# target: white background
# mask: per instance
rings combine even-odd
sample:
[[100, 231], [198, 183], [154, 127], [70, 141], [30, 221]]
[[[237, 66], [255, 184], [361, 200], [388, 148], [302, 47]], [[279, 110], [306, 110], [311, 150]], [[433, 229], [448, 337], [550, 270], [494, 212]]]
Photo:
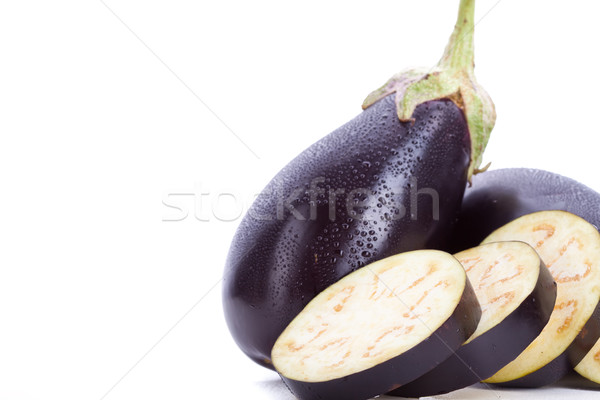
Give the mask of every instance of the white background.
[[[275, 374], [253, 364], [235, 347], [222, 318], [219, 278], [242, 205], [217, 194], [229, 191], [249, 198], [297, 153], [358, 113], [364, 97], [398, 71], [409, 66], [432, 66], [441, 54], [454, 23], [458, 1], [426, 0], [366, 1], [152, 1], [2, 1], [0, 11], [0, 399], [292, 399]], [[476, 36], [476, 74], [497, 103], [498, 121], [484, 159], [495, 167], [528, 166], [564, 173], [600, 191], [598, 168], [598, 121], [600, 6], [594, 1], [516, 1], [478, 0]], [[471, 389], [454, 394], [454, 398], [564, 398], [567, 393], [582, 399], [582, 392], [551, 389], [522, 392], [494, 392]], [[209, 192], [195, 208], [192, 196], [167, 197], [171, 194]], [[175, 199], [183, 211], [164, 206]], [[207, 105], [230, 129], [208, 110]]]

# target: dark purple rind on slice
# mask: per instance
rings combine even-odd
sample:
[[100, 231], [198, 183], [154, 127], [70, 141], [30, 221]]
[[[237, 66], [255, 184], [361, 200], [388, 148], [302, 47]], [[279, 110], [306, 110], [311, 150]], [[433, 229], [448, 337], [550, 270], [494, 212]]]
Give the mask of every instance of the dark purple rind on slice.
[[572, 369], [567, 350], [559, 356], [541, 368], [529, 374], [517, 379], [509, 381], [496, 383], [489, 383], [492, 385], [510, 388], [536, 388], [548, 385], [558, 381], [569, 373]]
[[592, 315], [588, 320], [576, 338], [567, 350], [569, 354], [572, 366], [575, 367], [587, 354], [593, 347], [600, 338], [600, 304], [599, 302]]

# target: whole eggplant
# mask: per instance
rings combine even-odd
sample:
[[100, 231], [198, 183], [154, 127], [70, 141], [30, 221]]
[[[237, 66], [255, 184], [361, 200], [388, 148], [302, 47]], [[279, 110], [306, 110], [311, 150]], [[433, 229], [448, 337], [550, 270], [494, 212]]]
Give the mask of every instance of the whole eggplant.
[[392, 77], [385, 85], [368, 96], [363, 105], [364, 111], [352, 120], [308, 148], [280, 171], [260, 194], [241, 223], [233, 239], [223, 277], [223, 304], [226, 320], [232, 335], [243, 352], [261, 365], [272, 369], [270, 351], [280, 333], [314, 296], [349, 273], [367, 264], [400, 252], [417, 249], [443, 247], [459, 210], [467, 181], [478, 166], [495, 120], [493, 104], [483, 89], [476, 83], [473, 72], [473, 20], [474, 0], [461, 0], [458, 22], [445, 53], [438, 65], [430, 70], [410, 70]]

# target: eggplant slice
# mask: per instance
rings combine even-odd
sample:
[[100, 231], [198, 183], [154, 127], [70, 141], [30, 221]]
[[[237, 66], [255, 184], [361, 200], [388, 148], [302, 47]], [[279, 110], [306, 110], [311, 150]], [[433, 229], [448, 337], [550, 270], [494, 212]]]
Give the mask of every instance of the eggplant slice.
[[481, 309], [462, 265], [450, 254], [434, 250], [417, 250], [386, 258], [355, 271], [326, 289], [314, 298], [295, 318], [278, 338], [272, 350], [273, 364], [285, 383], [297, 398], [304, 400], [319, 399], [362, 400], [388, 392], [427, 372], [446, 359], [475, 331], [481, 315]]
[[485, 382], [510, 387], [537, 387], [553, 383], [567, 374], [585, 355], [600, 336], [600, 328], [592, 315], [598, 311], [600, 296], [600, 235], [595, 227], [576, 215], [562, 211], [542, 211], [523, 216], [498, 229], [485, 239], [483, 243], [511, 240], [523, 241], [534, 247], [548, 268], [557, 284], [557, 298], [550, 320], [541, 333], [520, 355]]
[[455, 255], [465, 269], [482, 309], [481, 319], [475, 332], [452, 356], [428, 373], [390, 393], [388, 395], [407, 397], [431, 396], [446, 393], [469, 386], [493, 375], [514, 359], [539, 335], [549, 319], [556, 299], [556, 285], [550, 273], [532, 247], [522, 242], [511, 241], [485, 244], [459, 253]]

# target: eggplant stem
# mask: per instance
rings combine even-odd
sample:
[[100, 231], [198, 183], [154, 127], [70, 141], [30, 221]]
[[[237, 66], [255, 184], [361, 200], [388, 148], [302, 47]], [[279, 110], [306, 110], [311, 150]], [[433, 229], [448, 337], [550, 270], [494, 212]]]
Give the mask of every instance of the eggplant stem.
[[495, 107], [490, 97], [484, 89], [477, 81], [474, 74], [474, 47], [473, 43], [474, 29], [474, 12], [476, 0], [460, 0], [457, 22], [444, 53], [438, 64], [433, 68], [428, 69], [418, 68], [409, 69], [395, 75], [382, 86], [368, 95], [363, 104], [364, 110], [379, 100], [395, 92], [398, 117], [400, 121], [405, 121], [411, 118], [417, 106], [431, 100], [450, 99], [462, 110], [467, 120], [471, 145], [471, 162], [468, 169], [468, 176], [469, 182], [473, 174], [480, 166], [482, 162], [482, 155], [488, 141], [496, 119]]
[[466, 72], [468, 75], [472, 75], [474, 70], [474, 47], [473, 43], [474, 29], [474, 20], [475, 0], [461, 0], [457, 19], [454, 30], [446, 47], [444, 54], [438, 64], [438, 66], [449, 70]]

